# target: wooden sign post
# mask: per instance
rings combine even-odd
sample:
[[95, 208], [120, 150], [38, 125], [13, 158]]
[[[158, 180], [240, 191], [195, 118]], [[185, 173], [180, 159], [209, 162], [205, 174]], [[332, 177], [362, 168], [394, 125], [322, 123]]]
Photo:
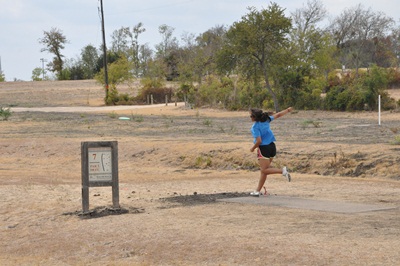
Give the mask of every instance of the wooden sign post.
[[111, 141], [109, 142], [102, 141], [98, 142], [81, 142], [82, 184], [82, 202], [83, 212], [85, 213], [89, 211], [89, 187], [93, 187], [112, 186], [112, 199], [114, 208], [119, 208], [119, 194], [118, 171], [118, 145], [117, 141]]

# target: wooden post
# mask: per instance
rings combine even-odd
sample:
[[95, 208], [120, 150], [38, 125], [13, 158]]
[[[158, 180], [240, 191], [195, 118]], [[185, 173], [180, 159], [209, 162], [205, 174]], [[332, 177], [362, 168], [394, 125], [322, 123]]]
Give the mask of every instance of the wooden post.
[[378, 98], [378, 125], [381, 126], [381, 95], [379, 95]]

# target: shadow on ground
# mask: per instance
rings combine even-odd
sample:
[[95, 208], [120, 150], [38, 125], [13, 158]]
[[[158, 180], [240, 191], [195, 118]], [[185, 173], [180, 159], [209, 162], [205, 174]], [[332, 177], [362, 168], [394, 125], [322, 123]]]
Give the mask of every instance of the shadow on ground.
[[177, 204], [181, 206], [190, 206], [215, 203], [217, 202], [217, 200], [229, 198], [245, 197], [249, 195], [248, 193], [240, 192], [226, 192], [222, 193], [206, 194], [199, 194], [195, 192], [194, 191], [193, 195], [182, 195], [164, 198], [160, 198], [161, 202], [173, 203]]

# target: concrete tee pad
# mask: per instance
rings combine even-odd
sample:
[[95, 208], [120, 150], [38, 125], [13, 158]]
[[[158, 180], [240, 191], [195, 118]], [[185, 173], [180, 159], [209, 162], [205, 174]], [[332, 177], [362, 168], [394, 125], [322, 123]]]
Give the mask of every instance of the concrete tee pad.
[[352, 213], [367, 212], [384, 210], [388, 210], [398, 208], [395, 206], [388, 206], [354, 203], [334, 201], [321, 200], [305, 199], [296, 197], [268, 195], [269, 196], [251, 197], [252, 196], [244, 197], [230, 198], [220, 199], [217, 201], [236, 203], [250, 204], [282, 207], [313, 210], [329, 212], [346, 213]]

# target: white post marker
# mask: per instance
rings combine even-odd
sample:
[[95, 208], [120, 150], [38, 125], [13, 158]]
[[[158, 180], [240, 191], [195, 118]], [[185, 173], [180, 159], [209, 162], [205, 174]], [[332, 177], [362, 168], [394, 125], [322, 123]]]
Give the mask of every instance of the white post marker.
[[381, 95], [379, 95], [378, 98], [378, 124], [380, 127], [381, 123]]

